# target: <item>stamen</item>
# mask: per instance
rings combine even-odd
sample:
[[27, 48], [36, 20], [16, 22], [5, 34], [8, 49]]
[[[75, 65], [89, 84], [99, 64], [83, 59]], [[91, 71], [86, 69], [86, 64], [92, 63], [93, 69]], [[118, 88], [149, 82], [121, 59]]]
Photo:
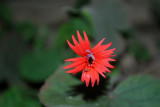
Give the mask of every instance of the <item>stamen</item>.
[[88, 64], [89, 62], [88, 66], [93, 66], [93, 65], [95, 58], [93, 54], [93, 53], [90, 52], [90, 50], [86, 50], [86, 52], [89, 54], [85, 57], [88, 59]]
[[86, 50], [86, 52], [91, 53], [90, 50]]

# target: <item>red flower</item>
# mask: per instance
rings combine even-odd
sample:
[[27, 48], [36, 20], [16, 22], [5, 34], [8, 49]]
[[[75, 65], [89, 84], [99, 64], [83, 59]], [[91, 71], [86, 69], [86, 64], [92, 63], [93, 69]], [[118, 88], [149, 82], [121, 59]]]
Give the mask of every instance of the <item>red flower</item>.
[[113, 56], [114, 55], [111, 55], [115, 49], [105, 50], [110, 47], [112, 43], [106, 44], [107, 45], [102, 45], [102, 43], [105, 39], [104, 37], [96, 46], [91, 49], [91, 46], [87, 36], [84, 30], [83, 32], [85, 41], [84, 42], [78, 30], [77, 31], [77, 35], [79, 40], [79, 44], [76, 40], [73, 34], [72, 36], [73, 42], [75, 46], [73, 46], [67, 39], [68, 44], [73, 51], [81, 57], [73, 58], [65, 60], [66, 61], [72, 61], [73, 63], [69, 65], [64, 67], [63, 69], [65, 69], [74, 68], [65, 72], [75, 74], [81, 71], [82, 71], [81, 81], [84, 82], [85, 80], [87, 88], [88, 86], [91, 78], [92, 87], [94, 86], [96, 79], [97, 81], [97, 86], [99, 83], [99, 74], [100, 74], [105, 78], [106, 78], [104, 74], [104, 73], [109, 72], [109, 73], [111, 72], [107, 67], [111, 68], [115, 68], [108, 62], [110, 61], [114, 61], [116, 60], [109, 58]]

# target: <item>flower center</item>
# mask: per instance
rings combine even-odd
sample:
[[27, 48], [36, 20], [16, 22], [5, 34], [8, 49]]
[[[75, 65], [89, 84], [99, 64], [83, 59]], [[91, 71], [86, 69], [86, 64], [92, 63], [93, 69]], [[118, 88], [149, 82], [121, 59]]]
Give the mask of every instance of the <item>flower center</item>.
[[90, 50], [86, 50], [87, 54], [86, 58], [88, 59], [88, 66], [92, 66], [92, 65], [94, 62], [95, 58], [93, 54], [93, 53], [90, 52]]
[[92, 57], [89, 57], [88, 60], [89, 64], [92, 64], [93, 60]]

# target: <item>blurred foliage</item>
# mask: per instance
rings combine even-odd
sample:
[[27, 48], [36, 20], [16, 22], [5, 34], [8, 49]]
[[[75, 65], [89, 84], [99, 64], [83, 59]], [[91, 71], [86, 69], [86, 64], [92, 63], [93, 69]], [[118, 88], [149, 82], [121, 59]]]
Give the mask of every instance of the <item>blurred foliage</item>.
[[44, 25], [40, 26], [39, 25], [37, 32], [37, 36], [35, 38], [35, 48], [38, 49], [42, 48], [43, 49], [46, 44], [47, 39], [50, 32], [48, 27]]
[[41, 105], [38, 100], [38, 99], [30, 97], [30, 96], [25, 95], [25, 91], [24, 93], [22, 89], [21, 91], [20, 89], [16, 87], [13, 87], [9, 89], [4, 92], [1, 97], [0, 103], [0, 107], [41, 107]]
[[4, 35], [6, 33], [9, 28], [10, 30], [10, 28], [12, 24], [12, 14], [10, 9], [6, 4], [2, 3], [0, 3], [0, 37]]
[[80, 17], [75, 16], [71, 17], [68, 21], [62, 24], [58, 31], [57, 36], [55, 43], [55, 46], [62, 48], [64, 45], [65, 43], [66, 45], [66, 40], [71, 40], [73, 34], [74, 36], [75, 34], [75, 38], [77, 34], [76, 33], [78, 29], [82, 36], [84, 30], [87, 33], [88, 37], [93, 37], [94, 34], [93, 25], [91, 18], [87, 12], [83, 11], [79, 13], [76, 13], [80, 15]]
[[133, 39], [133, 38], [135, 34], [136, 30], [134, 26], [130, 26], [132, 27], [129, 27], [126, 29], [122, 31], [121, 32], [121, 33], [124, 39], [125, 38], [127, 40]]
[[158, 41], [157, 46], [160, 51], [160, 41]]
[[150, 1], [152, 5], [151, 6], [153, 11], [157, 17], [160, 22], [160, 1], [158, 0], [150, 0]]
[[10, 23], [12, 19], [12, 13], [9, 7], [5, 4], [1, 3], [0, 6], [0, 19], [4, 21], [6, 23]]
[[53, 49], [53, 50], [46, 51], [40, 50], [38, 50], [34, 52], [26, 54], [21, 60], [19, 66], [20, 64], [20, 72], [23, 77], [31, 81], [37, 82], [41, 82], [45, 80], [49, 75], [53, 73], [62, 61], [62, 57], [61, 53], [60, 53], [57, 51]]
[[129, 29], [131, 26], [128, 20], [127, 13], [124, 4], [121, 0], [105, 0], [107, 1], [99, 2], [96, 4], [95, 4], [90, 8], [88, 10], [90, 13], [92, 17], [95, 28], [95, 34], [96, 32], [95, 40], [97, 40], [97, 42], [101, 39], [105, 37], [106, 38], [105, 43], [113, 42], [113, 46], [112, 44], [111, 48], [117, 48], [116, 51], [116, 53], [122, 53], [123, 49], [125, 48], [124, 46], [124, 42], [121, 36], [121, 35], [120, 31], [124, 31]]
[[75, 7], [75, 8], [79, 8], [78, 9], [84, 6], [85, 5], [89, 4], [91, 1], [92, 0], [76, 0]]
[[110, 78], [110, 88], [114, 88], [113, 87], [117, 82], [119, 82], [120, 74], [121, 76], [120, 72], [120, 68], [117, 67], [111, 70], [112, 73], [109, 74]]
[[0, 37], [4, 35], [5, 31], [5, 29], [0, 28]]
[[19, 78], [18, 67], [18, 63], [20, 58], [25, 52], [27, 50], [26, 47], [25, 43], [24, 43], [22, 38], [19, 38], [19, 36], [17, 36], [13, 33], [8, 33], [8, 34], [2, 37], [1, 36], [0, 43], [0, 48], [1, 52], [0, 53], [0, 70], [1, 78], [2, 78], [8, 82], [10, 84], [19, 84], [20, 80], [19, 81], [20, 76]]
[[124, 4], [121, 0], [108, 0], [103, 2], [102, 2], [92, 6], [93, 10], [90, 10], [91, 15], [94, 21], [95, 26], [97, 31], [96, 33], [104, 34], [107, 33], [105, 32], [110, 33], [110, 31], [115, 30], [123, 30], [128, 29], [129, 26], [130, 28], [130, 23], [129, 23], [126, 10]]
[[131, 44], [130, 49], [129, 47], [129, 52], [134, 56], [136, 57], [138, 61], [143, 62], [147, 62], [151, 57], [150, 52], [142, 45], [138, 43], [133, 42], [135, 43]]
[[23, 36], [24, 40], [28, 41], [32, 39], [36, 32], [36, 25], [35, 27], [34, 23], [27, 21], [26, 22], [22, 22], [17, 25], [16, 29], [19, 33], [20, 32], [21, 35]]

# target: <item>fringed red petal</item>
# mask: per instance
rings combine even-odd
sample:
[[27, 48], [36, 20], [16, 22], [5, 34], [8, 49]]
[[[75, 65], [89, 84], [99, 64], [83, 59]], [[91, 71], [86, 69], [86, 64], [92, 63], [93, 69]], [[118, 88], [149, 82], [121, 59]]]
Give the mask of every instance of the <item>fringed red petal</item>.
[[86, 64], [84, 64], [86, 63], [82, 64], [71, 70], [66, 71], [66, 73], [73, 73], [74, 74], [83, 70], [84, 69]]

